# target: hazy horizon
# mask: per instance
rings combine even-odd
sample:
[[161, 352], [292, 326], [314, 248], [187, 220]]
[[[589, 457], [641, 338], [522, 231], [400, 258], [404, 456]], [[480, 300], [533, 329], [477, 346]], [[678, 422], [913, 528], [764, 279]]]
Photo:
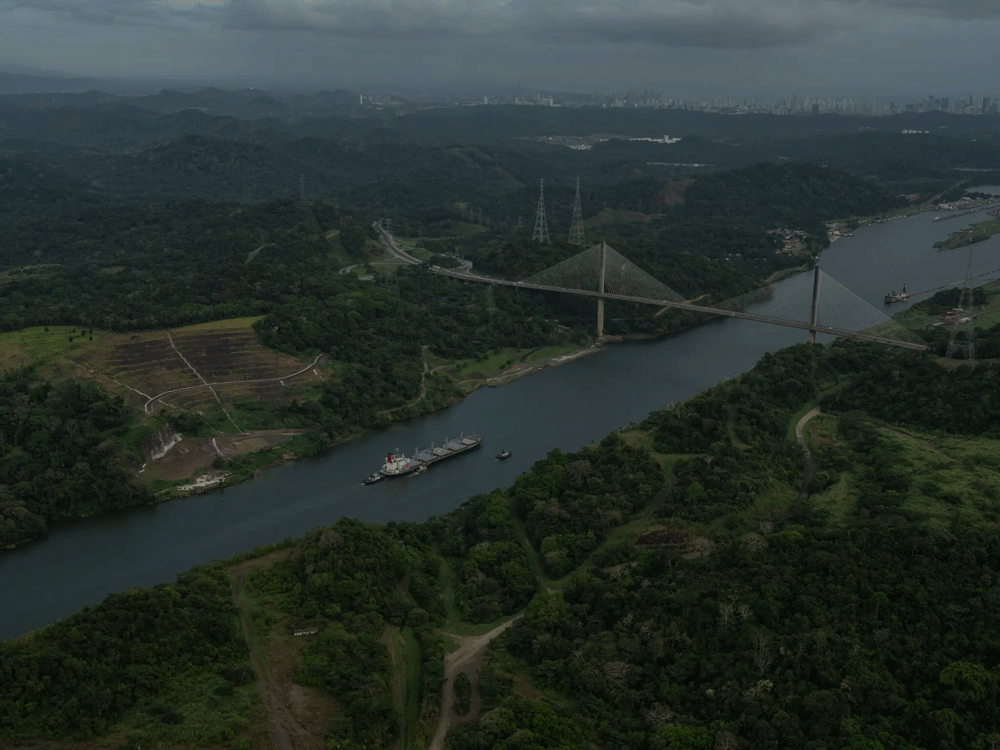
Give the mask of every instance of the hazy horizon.
[[[719, 86], [663, 86], [652, 83], [629, 84], [601, 89], [587, 89], [583, 87], [546, 87], [532, 85], [530, 81], [423, 83], [360, 82], [279, 78], [246, 75], [223, 78], [207, 76], [104, 76], [88, 75], [67, 70], [43, 69], [0, 60], [0, 72], [13, 73], [40, 79], [48, 77], [59, 80], [78, 80], [94, 84], [98, 90], [117, 95], [141, 95], [158, 93], [164, 89], [191, 92], [207, 88], [230, 90], [253, 88], [276, 93], [313, 93], [323, 90], [343, 89], [360, 93], [396, 93], [416, 95], [477, 95], [514, 92], [519, 86], [524, 92], [561, 93], [583, 96], [648, 90], [661, 92], [665, 98], [693, 100], [721, 97], [774, 99], [807, 96], [823, 98], [871, 98], [881, 103], [890, 101], [903, 102], [923, 100], [927, 95], [946, 96], [965, 93], [959, 89], [917, 90], [877, 93], [847, 90], [814, 90], [804, 87], [796, 89], [743, 91]], [[71, 89], [54, 86], [31, 93], [81, 93], [88, 88]], [[992, 89], [972, 94], [998, 95]], [[916, 89], [919, 83], [910, 88]]]
[[597, 90], [656, 89], [676, 98], [699, 96], [889, 96], [996, 92], [995, 39], [1000, 37], [1000, 3], [976, 0], [743, 0], [655, 1], [569, 0], [540, 4], [517, 0], [231, 0], [0, 0], [0, 61], [82, 77], [259, 83], [274, 88], [478, 89], [523, 84], [526, 88], [589, 93]]

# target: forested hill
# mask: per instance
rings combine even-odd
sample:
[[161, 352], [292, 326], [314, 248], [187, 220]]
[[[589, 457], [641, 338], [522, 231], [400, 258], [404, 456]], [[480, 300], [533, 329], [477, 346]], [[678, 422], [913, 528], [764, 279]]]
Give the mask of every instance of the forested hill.
[[[931, 128], [927, 134], [905, 135], [896, 130], [756, 131], [753, 118], [697, 114], [690, 131], [671, 131], [655, 119], [670, 113], [615, 110], [526, 111], [549, 108], [480, 108], [423, 112], [384, 121], [380, 119], [315, 118], [295, 123], [272, 117], [254, 120], [215, 116], [191, 109], [165, 114], [115, 103], [55, 108], [4, 107], [0, 102], [0, 158], [63, 176], [63, 183], [124, 202], [197, 197], [210, 200], [244, 201], [298, 197], [302, 178], [308, 198], [338, 196], [356, 205], [355, 192], [366, 187], [370, 201], [384, 204], [408, 190], [405, 202], [423, 205], [439, 196], [483, 207], [503, 205], [522, 188], [534, 193], [541, 177], [553, 188], [563, 185], [569, 191], [577, 176], [582, 176], [585, 190], [598, 190], [645, 175], [678, 179], [765, 162], [825, 165], [879, 180], [897, 194], [935, 195], [965, 177], [954, 168], [1000, 169], [1000, 149], [990, 133], [962, 136], [954, 129]], [[546, 138], [567, 111], [595, 121], [579, 132], [591, 136], [618, 135], [578, 151]], [[689, 133], [679, 142], [668, 144], [626, 140], [636, 135], [660, 135]], [[473, 128], [488, 109], [495, 134]], [[812, 118], [774, 117], [775, 121], [813, 122]], [[493, 211], [493, 222], [510, 215]], [[991, 118], [955, 118], [964, 122]]]
[[[422, 524], [365, 525], [344, 519], [251, 564], [246, 557], [194, 570], [172, 585], [117, 596], [21, 641], [0, 644], [0, 740], [84, 740], [228, 747], [266, 734], [266, 712], [282, 710], [273, 697], [259, 708], [235, 619], [231, 582], [237, 581], [241, 609], [253, 603], [254, 647], [295, 663], [294, 680], [337, 701], [327, 714], [302, 718], [332, 748], [388, 747], [402, 733], [423, 748], [438, 726], [448, 632], [481, 632], [523, 613], [485, 655], [448, 683], [461, 724], [451, 730], [447, 746], [453, 750], [588, 747], [658, 750], [760, 749], [902, 750], [986, 748], [998, 740], [1000, 683], [1000, 541], [1000, 467], [995, 464], [1000, 372], [995, 365], [943, 368], [930, 356], [846, 341], [827, 346], [801, 345], [764, 357], [755, 369], [571, 455], [554, 450], [508, 488], [472, 498], [455, 512]], [[803, 491], [806, 462], [793, 437], [795, 424], [817, 402], [824, 411], [804, 428], [818, 471]], [[260, 674], [274, 697], [292, 688], [293, 669]], [[932, 405], [945, 399], [961, 414], [986, 409], [985, 419], [959, 420]], [[306, 626], [319, 632], [304, 641], [291, 632]], [[407, 695], [392, 685], [408, 673]]]
[[[851, 216], [875, 216], [906, 205], [906, 201], [873, 182], [836, 170], [797, 164], [779, 165], [762, 164], [745, 169], [720, 172], [685, 181], [668, 182], [652, 177], [639, 178], [586, 194], [588, 205], [604, 203], [604, 212], [590, 220], [590, 237], [606, 238], [630, 259], [688, 298], [709, 293], [717, 302], [758, 287], [775, 271], [803, 264], [828, 243], [824, 221]], [[551, 266], [572, 254], [560, 237], [554, 244], [540, 245], [523, 236], [516, 240], [490, 242], [444, 239], [426, 246], [459, 251], [483, 271], [520, 279]], [[782, 227], [802, 230], [809, 235], [799, 252], [781, 252], [781, 240], [768, 231]], [[613, 207], [645, 208], [648, 212], [605, 228], [601, 219], [615, 217]], [[561, 189], [548, 204], [569, 213], [569, 196]], [[505, 207], [508, 212], [520, 211], [531, 196], [526, 194], [519, 203]]]
[[682, 215], [687, 219], [718, 223], [751, 223], [767, 227], [792, 226], [820, 235], [824, 233], [823, 222], [842, 217], [863, 216], [884, 213], [905, 204], [876, 184], [841, 171], [806, 165], [787, 165], [761, 164], [745, 170], [736, 170], [699, 177], [683, 194]]

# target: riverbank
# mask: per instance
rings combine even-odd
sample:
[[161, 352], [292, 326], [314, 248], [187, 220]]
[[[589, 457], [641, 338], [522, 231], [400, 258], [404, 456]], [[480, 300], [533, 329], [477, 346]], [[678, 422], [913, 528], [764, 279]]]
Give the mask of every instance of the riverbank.
[[620, 337], [602, 337], [598, 342], [575, 351], [551, 357], [538, 362], [532, 362], [524, 361], [512, 366], [498, 376], [486, 380], [478, 386], [499, 387], [531, 375], [536, 374], [545, 370], [562, 365], [580, 358], [594, 354], [602, 350], [605, 342], [609, 343], [622, 340]]
[[[255, 435], [231, 435], [210, 439], [204, 438], [184, 449], [185, 457], [175, 453], [176, 448], [161, 459], [172, 463], [174, 472], [168, 481], [163, 477], [172, 473], [159, 467], [151, 473], [151, 484], [156, 494], [157, 503], [204, 494], [243, 483], [257, 477], [267, 469], [332, 450], [363, 437], [382, 431], [385, 427], [367, 427], [326, 444], [317, 449], [313, 444], [308, 451], [297, 439], [303, 434], [303, 430], [275, 430], [263, 432], [285, 435], [287, 439], [253, 450], [231, 450], [230, 445], [254, 439]], [[426, 416], [456, 406], [481, 387], [495, 388], [602, 351], [605, 342], [622, 341], [624, 337], [606, 337], [600, 341], [574, 347], [545, 347], [528, 350], [504, 350], [495, 355], [502, 364], [497, 375], [463, 379], [455, 364], [438, 364], [428, 372], [443, 370], [454, 380], [459, 393], [437, 407], [419, 410], [418, 416]], [[533, 354], [547, 349], [555, 351], [552, 355], [533, 361], [529, 359]], [[482, 369], [493, 370], [499, 366], [487, 362], [481, 363]], [[234, 469], [229, 467], [237, 457], [243, 459], [242, 465]], [[175, 468], [180, 465], [188, 467], [187, 473], [177, 474]], [[225, 467], [218, 464], [220, 456], [226, 463]], [[387, 426], [404, 420], [389, 420]], [[471, 365], [462, 362], [462, 370]], [[221, 452], [218, 441], [224, 441]]]
[[989, 219], [953, 233], [949, 238], [942, 242], [935, 243], [935, 247], [942, 251], [953, 250], [986, 240], [1000, 232], [1000, 218]]

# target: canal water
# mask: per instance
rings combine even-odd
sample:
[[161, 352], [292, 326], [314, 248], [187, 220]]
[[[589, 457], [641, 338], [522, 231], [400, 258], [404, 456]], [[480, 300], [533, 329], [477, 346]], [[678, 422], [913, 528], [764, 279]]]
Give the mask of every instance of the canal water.
[[[452, 510], [472, 495], [508, 485], [552, 449], [575, 450], [602, 438], [609, 432], [753, 367], [763, 354], [808, 340], [804, 331], [733, 319], [718, 319], [659, 341], [621, 344], [499, 388], [482, 388], [447, 410], [358, 439], [315, 457], [271, 468], [251, 482], [194, 497], [60, 525], [44, 540], [0, 553], [0, 639], [21, 635], [100, 601], [109, 593], [171, 581], [189, 567], [290, 537], [346, 516], [369, 522], [420, 521]], [[868, 302], [895, 314], [913, 302], [884, 307], [884, 294], [903, 285], [914, 292], [958, 280], [964, 276], [969, 250], [938, 252], [931, 245], [954, 231], [986, 217], [983, 213], [935, 223], [933, 212], [858, 229], [854, 236], [837, 240], [820, 258], [823, 271]], [[484, 434], [482, 448], [433, 467], [426, 474], [364, 487], [361, 480], [380, 466], [387, 452], [437, 444], [464, 431]], [[1000, 235], [974, 246], [974, 274], [1000, 268]], [[504, 447], [513, 450], [512, 458], [498, 463], [493, 456]]]

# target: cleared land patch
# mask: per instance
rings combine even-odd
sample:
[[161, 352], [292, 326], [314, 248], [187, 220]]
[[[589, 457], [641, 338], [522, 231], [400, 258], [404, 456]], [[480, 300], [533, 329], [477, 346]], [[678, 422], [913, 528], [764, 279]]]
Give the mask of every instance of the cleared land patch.
[[[295, 625], [286, 614], [276, 607], [267, 594], [257, 592], [252, 585], [253, 570], [267, 567], [288, 555], [288, 549], [279, 551], [240, 564], [230, 569], [241, 628], [249, 650], [251, 665], [257, 678], [257, 686], [266, 711], [270, 747], [279, 750], [325, 750], [324, 733], [331, 718], [338, 714], [339, 708], [335, 699], [318, 689], [299, 685], [294, 680], [295, 667], [301, 661], [301, 652], [307, 638], [296, 638], [291, 634]], [[248, 573], [251, 579], [247, 586]]]
[[[275, 402], [307, 397], [303, 391], [320, 382], [308, 368], [308, 363], [266, 348], [260, 344], [252, 327], [253, 317], [214, 324], [203, 324], [170, 331], [175, 349], [165, 331], [130, 334], [106, 334], [79, 352], [73, 352], [69, 359], [82, 373], [96, 378], [111, 390], [123, 396], [130, 405], [141, 409], [149, 399], [164, 394], [156, 403], [190, 410], [212, 407], [216, 402], [213, 390], [229, 402], [240, 398], [268, 402]], [[202, 387], [207, 382], [212, 388]]]
[[[66, 358], [98, 345], [106, 334], [95, 331], [92, 335], [83, 333], [81, 327], [63, 326], [39, 326], [0, 334], [0, 371], [9, 371], [32, 365], [38, 365], [48, 374], [58, 376], [60, 370], [66, 369]], [[67, 376], [74, 374], [70, 368], [62, 375]]]

